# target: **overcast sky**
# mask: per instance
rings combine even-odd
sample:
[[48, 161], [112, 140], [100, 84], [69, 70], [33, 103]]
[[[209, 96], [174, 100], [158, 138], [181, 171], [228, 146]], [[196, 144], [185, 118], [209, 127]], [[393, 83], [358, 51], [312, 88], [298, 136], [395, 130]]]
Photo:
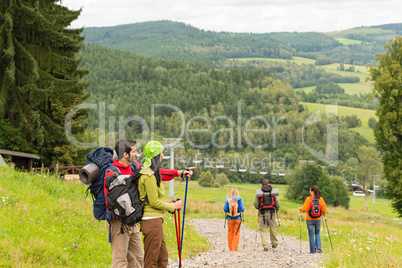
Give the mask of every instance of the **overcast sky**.
[[216, 31], [264, 33], [269, 32], [306, 32], [310, 31], [319, 32], [326, 32], [337, 31], [362, 26], [369, 26], [393, 23], [402, 23], [402, 0], [267, 0], [140, 0], [62, 0], [62, 4], [74, 10], [83, 8], [81, 15], [77, 20], [73, 22], [72, 27], [112, 26], [140, 22], [162, 20], [169, 20], [186, 23], [200, 29]]

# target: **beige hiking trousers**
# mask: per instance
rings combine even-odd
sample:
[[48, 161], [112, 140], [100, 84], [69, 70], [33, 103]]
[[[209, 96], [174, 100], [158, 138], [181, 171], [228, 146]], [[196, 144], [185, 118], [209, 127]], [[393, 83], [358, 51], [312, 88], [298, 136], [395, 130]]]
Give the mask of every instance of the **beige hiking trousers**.
[[[268, 237], [268, 228], [269, 230], [270, 236], [270, 240], [272, 245], [275, 246], [278, 244], [275, 221], [275, 214], [272, 214], [272, 220], [271, 217], [271, 213], [267, 212], [264, 217], [261, 214], [259, 217], [259, 228], [261, 237], [261, 241], [264, 248], [267, 248], [269, 244]], [[264, 218], [265, 216], [265, 224], [264, 222]]]

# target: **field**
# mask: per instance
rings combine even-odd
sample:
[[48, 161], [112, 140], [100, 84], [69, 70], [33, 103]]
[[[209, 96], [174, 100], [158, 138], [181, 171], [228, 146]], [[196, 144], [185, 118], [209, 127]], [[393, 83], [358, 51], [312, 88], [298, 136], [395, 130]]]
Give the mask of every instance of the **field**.
[[[351, 195], [350, 209], [329, 207], [326, 218], [330, 231], [330, 240], [326, 229], [321, 230], [323, 242], [325, 267], [399, 267], [397, 263], [402, 263], [402, 222], [391, 209], [389, 200], [376, 198], [376, 204], [372, 204], [370, 196], [368, 202], [368, 210], [364, 210], [364, 197], [355, 197]], [[223, 187], [206, 189], [201, 187], [195, 182], [190, 182], [188, 190], [188, 198], [187, 209], [191, 217], [225, 218], [222, 209], [226, 195], [232, 187], [237, 187], [246, 206], [245, 220], [246, 226], [257, 230], [257, 211], [252, 204], [255, 192], [259, 185], [244, 184], [236, 185], [227, 185]], [[279, 212], [279, 217], [282, 223], [281, 229], [277, 229], [278, 235], [286, 235], [298, 237], [300, 233], [299, 213], [298, 208], [302, 203], [287, 200], [284, 196], [288, 185], [274, 185], [275, 189], [279, 187], [281, 208]], [[184, 196], [185, 183], [175, 181], [176, 195], [180, 197]], [[302, 239], [308, 241], [307, 229], [305, 225], [305, 215], [303, 215], [302, 224]], [[334, 251], [330, 250], [332, 241]]]
[[[46, 175], [31, 175], [0, 167], [0, 267], [110, 267], [111, 254], [106, 223], [96, 221], [92, 215], [92, 201], [85, 197], [86, 186], [79, 182], [67, 182], [60, 178]], [[334, 251], [331, 251], [330, 241], [326, 230], [322, 230], [325, 267], [395, 267], [402, 262], [402, 241], [401, 222], [392, 211], [388, 200], [377, 198], [375, 205], [369, 200], [369, 210], [364, 210], [364, 198], [351, 196], [350, 209], [328, 207], [327, 219]], [[232, 187], [237, 187], [246, 206], [245, 221], [246, 227], [257, 230], [257, 210], [251, 205], [258, 185], [247, 184], [229, 185], [219, 188], [201, 188], [196, 181], [190, 181], [188, 189], [186, 219], [194, 217], [224, 218], [223, 207], [226, 195]], [[300, 228], [298, 207], [303, 203], [285, 199], [286, 185], [273, 185], [279, 189], [281, 209], [278, 214], [282, 225], [277, 234], [299, 237]], [[187, 258], [208, 249], [208, 241], [193, 231], [190, 225], [185, 226], [183, 257]], [[175, 258], [177, 253], [173, 215], [167, 213], [164, 227], [164, 231], [170, 257]], [[175, 180], [176, 197], [184, 198], [185, 183], [180, 180]], [[302, 240], [309, 240], [303, 215], [302, 230]], [[164, 183], [167, 194], [169, 184]], [[167, 202], [171, 199], [166, 197]]]
[[[305, 64], [307, 65], [310, 64], [314, 65], [315, 64], [315, 60], [301, 57], [295, 57], [297, 56], [293, 57], [293, 60], [280, 59], [276, 58], [234, 58], [235, 60], [242, 61], [253, 61], [251, 60], [260, 61], [270, 61], [284, 63], [288, 63], [286, 62], [298, 64], [300, 65]], [[230, 60], [229, 58], [228, 60]]]
[[[339, 63], [335, 63], [326, 65], [316, 66], [318, 68], [323, 68], [327, 72], [337, 74], [343, 76], [352, 76], [359, 77], [360, 81], [359, 83], [338, 83], [338, 85], [345, 89], [345, 93], [351, 95], [357, 94], [357, 95], [361, 93], [364, 94], [370, 93], [372, 88], [372, 82], [366, 82], [366, 78], [370, 75], [369, 74], [367, 67], [363, 66], [353, 65], [355, 69], [355, 72], [343, 71], [338, 70], [340, 66]], [[307, 64], [315, 65], [315, 60], [301, 57], [293, 57], [293, 60], [280, 59], [276, 58], [237, 58], [235, 59], [241, 62], [250, 61], [254, 60], [259, 62], [270, 61], [282, 63], [292, 63], [300, 65]], [[299, 88], [294, 90], [300, 91], [304, 91], [307, 93], [311, 92], [315, 87], [309, 87], [305, 88]], [[348, 64], [344, 64], [345, 70], [352, 66], [352, 65]]]
[[363, 42], [359, 40], [355, 40], [346, 38], [334, 38], [344, 45], [345, 45], [361, 44]]
[[[369, 118], [373, 117], [376, 118], [374, 110], [361, 109], [357, 108], [341, 106], [337, 106], [339, 107], [339, 117], [343, 116], [352, 115], [356, 115], [360, 120], [361, 118], [362, 126], [350, 129], [359, 133], [371, 142], [374, 142], [374, 137], [373, 130], [368, 126], [368, 122]], [[300, 102], [300, 104], [307, 106], [310, 112], [314, 112], [318, 110], [324, 111], [324, 107], [327, 105], [323, 104]]]

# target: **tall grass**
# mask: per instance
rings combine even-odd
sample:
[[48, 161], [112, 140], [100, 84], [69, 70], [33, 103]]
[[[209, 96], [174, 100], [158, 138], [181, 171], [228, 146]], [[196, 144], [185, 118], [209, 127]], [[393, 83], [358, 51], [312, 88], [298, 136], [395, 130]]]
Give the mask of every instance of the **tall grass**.
[[[324, 262], [326, 267], [399, 267], [402, 262], [402, 221], [397, 218], [397, 214], [392, 210], [389, 200], [377, 198], [374, 205], [369, 199], [368, 210], [364, 210], [364, 197], [356, 197], [351, 195], [350, 209], [328, 207], [326, 218], [330, 234], [321, 224], [321, 231], [324, 253]], [[194, 217], [224, 218], [223, 207], [226, 195], [232, 187], [237, 187], [244, 201], [246, 210], [245, 214], [245, 226], [258, 231], [257, 216], [257, 211], [252, 204], [255, 194], [255, 190], [260, 186], [251, 184], [226, 185], [220, 188], [202, 188], [195, 182], [189, 182], [188, 205], [189, 216]], [[281, 235], [299, 237], [301, 228], [302, 240], [309, 240], [305, 220], [305, 215], [302, 215], [302, 221], [300, 229], [300, 214], [298, 209], [303, 203], [287, 200], [285, 196], [287, 185], [274, 185], [275, 189], [279, 187], [281, 207], [278, 214], [282, 226], [276, 229], [281, 243]], [[175, 183], [176, 195], [180, 197], [184, 195], [184, 183]], [[331, 250], [330, 241], [333, 245], [335, 251]], [[304, 248], [304, 252], [309, 250]]]
[[[342, 106], [338, 106], [339, 110], [339, 117], [344, 116], [348, 116], [355, 115], [360, 119], [362, 123], [361, 127], [352, 128], [351, 130], [355, 131], [359, 133], [371, 142], [374, 142], [374, 134], [373, 129], [371, 129], [368, 125], [368, 120], [372, 117], [376, 118], [375, 111], [376, 110], [372, 110], [357, 108]], [[313, 113], [314, 112], [318, 110], [324, 111], [325, 109], [326, 104], [311, 103], [303, 102], [298, 103], [304, 105], [308, 107], [309, 111]]]
[[[0, 267], [110, 267], [111, 254], [106, 223], [95, 220], [92, 215], [92, 201], [85, 197], [86, 186], [80, 183], [71, 183], [55, 177], [31, 175], [0, 167]], [[327, 218], [334, 251], [331, 251], [329, 238], [326, 230], [321, 231], [323, 242], [325, 267], [397, 267], [402, 261], [402, 241], [401, 222], [391, 208], [388, 200], [377, 198], [376, 204], [368, 203], [368, 210], [364, 210], [364, 198], [351, 196], [350, 209], [328, 207]], [[246, 227], [258, 230], [257, 220], [257, 211], [252, 204], [258, 185], [247, 184], [229, 185], [219, 188], [203, 188], [193, 181], [189, 181], [186, 214], [186, 221], [195, 217], [224, 218], [223, 207], [226, 195], [232, 187], [238, 188], [246, 206], [245, 219]], [[288, 185], [273, 185], [279, 189], [281, 209], [278, 214], [281, 222], [281, 228], [277, 228], [278, 235], [300, 236], [300, 216], [298, 208], [302, 203], [288, 200], [284, 197]], [[186, 224], [183, 252], [183, 257], [195, 256], [199, 251], [206, 250], [209, 246], [205, 238], [196, 234], [190, 225]], [[174, 223], [174, 218], [168, 213], [164, 225], [164, 231], [170, 258], [177, 258], [177, 248]], [[176, 197], [184, 198], [185, 183], [175, 180]], [[303, 214], [301, 228], [303, 241], [309, 239]], [[222, 233], [227, 230], [222, 227]]]
[[[90, 197], [85, 198], [86, 186], [79, 182], [75, 183], [67, 182], [62, 179], [51, 176], [39, 176], [18, 172], [8, 168], [0, 167], [0, 267], [110, 267], [111, 259], [111, 250], [108, 241], [108, 230], [106, 221], [99, 222], [92, 216], [92, 201]], [[209, 246], [205, 238], [198, 236], [190, 227], [186, 227], [185, 232], [186, 245], [185, 250], [186, 255], [194, 255], [200, 250], [204, 249]], [[174, 223], [173, 217], [168, 213], [164, 226], [164, 232], [170, 255], [173, 258], [177, 256], [177, 248]], [[198, 243], [189, 243], [196, 239]]]

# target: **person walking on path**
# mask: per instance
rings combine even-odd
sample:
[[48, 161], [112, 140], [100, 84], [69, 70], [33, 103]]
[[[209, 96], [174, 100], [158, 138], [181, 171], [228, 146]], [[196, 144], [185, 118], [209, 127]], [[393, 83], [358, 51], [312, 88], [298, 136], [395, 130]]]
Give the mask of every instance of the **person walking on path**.
[[142, 219], [140, 223], [141, 231], [144, 236], [144, 267], [167, 267], [168, 263], [168, 253], [163, 231], [163, 222], [166, 210], [172, 212], [181, 208], [182, 204], [181, 200], [170, 203], [164, 202], [165, 193], [159, 168], [163, 155], [164, 146], [157, 141], [150, 141], [145, 146], [143, 152], [145, 159], [144, 163], [140, 171], [141, 176], [138, 183], [139, 194], [142, 201], [147, 197], [147, 201], [144, 206], [144, 211]]
[[[299, 208], [302, 213], [306, 212], [306, 222], [309, 236], [310, 254], [322, 253], [320, 233], [321, 215], [325, 216], [326, 212], [326, 205], [323, 198], [321, 196], [320, 190], [315, 186], [310, 187], [310, 196], [307, 197], [302, 207]], [[317, 205], [314, 205], [314, 202], [316, 202]], [[312, 201], [316, 199], [317, 201]]]
[[253, 202], [254, 208], [258, 209], [259, 223], [259, 229], [262, 243], [264, 251], [268, 251], [269, 242], [268, 239], [268, 227], [270, 234], [270, 239], [272, 248], [276, 248], [278, 244], [275, 221], [275, 216], [276, 212], [280, 210], [280, 202], [278, 196], [271, 196], [272, 187], [267, 179], [262, 180], [262, 185], [261, 189], [265, 196], [260, 197], [256, 195]]
[[242, 199], [239, 195], [239, 191], [233, 187], [227, 196], [223, 210], [227, 213], [228, 235], [228, 246], [230, 251], [237, 251], [239, 242], [240, 234], [241, 216], [241, 212], [244, 212], [245, 210]]

